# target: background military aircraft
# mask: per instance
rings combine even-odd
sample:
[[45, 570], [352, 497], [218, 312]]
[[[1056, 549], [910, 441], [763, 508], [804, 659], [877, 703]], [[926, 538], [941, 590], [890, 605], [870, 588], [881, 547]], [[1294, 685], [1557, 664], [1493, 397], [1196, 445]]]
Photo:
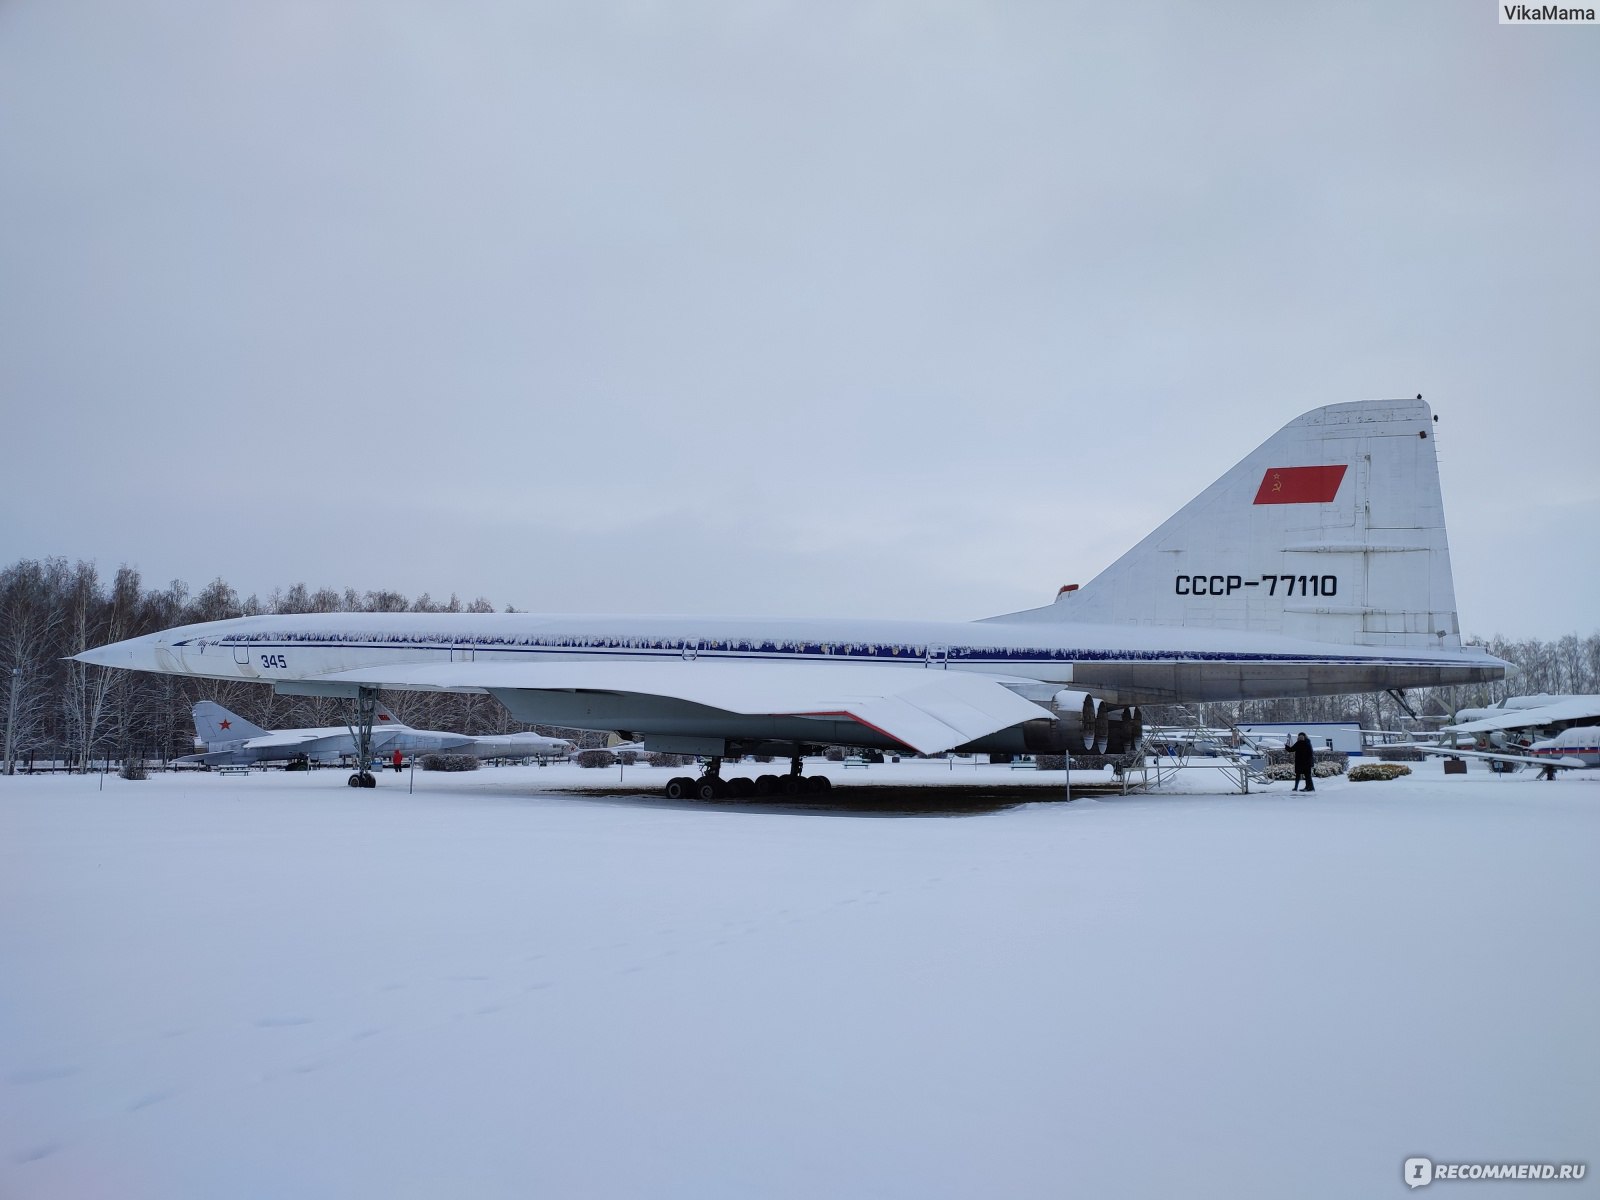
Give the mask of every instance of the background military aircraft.
[[[193, 708], [197, 744], [204, 744], [205, 750], [182, 758], [178, 762], [211, 765], [246, 765], [259, 762], [296, 761], [337, 763], [357, 755], [356, 733], [348, 726], [267, 731], [212, 701], [201, 700]], [[481, 737], [437, 731], [416, 730], [395, 719], [386, 707], [379, 705], [372, 728], [370, 755], [387, 759], [397, 750], [408, 758], [429, 752], [448, 752], [486, 758], [509, 757], [566, 758], [573, 743], [532, 733]]]
[[1519, 755], [1531, 763], [1554, 763], [1558, 766], [1600, 766], [1600, 695], [1541, 695], [1525, 697], [1511, 697], [1494, 706], [1458, 710], [1456, 724], [1444, 726], [1441, 732], [1458, 740], [1469, 736], [1481, 755], [1510, 761], [1509, 755]]

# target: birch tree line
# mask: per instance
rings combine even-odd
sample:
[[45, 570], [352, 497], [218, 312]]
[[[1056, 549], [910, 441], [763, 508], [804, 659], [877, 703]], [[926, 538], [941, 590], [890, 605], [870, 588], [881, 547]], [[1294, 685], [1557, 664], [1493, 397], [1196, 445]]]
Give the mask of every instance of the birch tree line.
[[[147, 588], [136, 570], [123, 566], [108, 581], [93, 562], [48, 558], [22, 560], [0, 569], [0, 686], [4, 687], [6, 731], [12, 762], [56, 761], [84, 771], [98, 761], [134, 756], [163, 762], [193, 751], [192, 705], [199, 699], [212, 699], [266, 729], [341, 725], [348, 718], [347, 705], [338, 699], [282, 696], [263, 686], [98, 668], [71, 661], [71, 656], [90, 648], [184, 624], [248, 615], [324, 612], [493, 612], [488, 599], [436, 601], [427, 593], [410, 600], [396, 591], [312, 590], [301, 582], [262, 598], [241, 596], [219, 577], [194, 594], [179, 580], [161, 588]], [[1457, 709], [1533, 693], [1600, 693], [1600, 632], [1584, 637], [1572, 633], [1555, 641], [1488, 639], [1486, 649], [1520, 668], [1507, 679], [1492, 684], [1419, 690], [1407, 696], [1410, 705], [1426, 715], [1447, 716]], [[1387, 695], [1363, 695], [1207, 705], [1203, 712], [1168, 711], [1154, 716], [1161, 721], [1201, 720], [1214, 726], [1236, 722], [1359, 720], [1364, 728], [1400, 728], [1401, 709]], [[488, 696], [395, 692], [383, 698], [396, 718], [416, 727], [479, 734], [501, 734], [528, 729]], [[589, 744], [602, 737], [538, 727]]]
[[[5, 688], [0, 720], [8, 719], [9, 762], [0, 761], [0, 770], [11, 770], [11, 763], [51, 762], [86, 771], [93, 763], [136, 757], [162, 762], [194, 751], [193, 703], [201, 698], [213, 700], [266, 729], [343, 725], [349, 708], [339, 699], [283, 696], [258, 685], [100, 668], [71, 661], [71, 656], [92, 647], [181, 625], [256, 614], [324, 612], [494, 612], [494, 605], [480, 597], [464, 605], [455, 594], [442, 603], [425, 594], [412, 600], [395, 591], [317, 590], [298, 583], [263, 600], [254, 594], [243, 599], [220, 577], [194, 595], [181, 580], [155, 590], [145, 587], [137, 571], [124, 566], [107, 582], [92, 562], [51, 558], [19, 561], [0, 570], [0, 685]], [[419, 728], [489, 735], [535, 728], [516, 721], [490, 697], [428, 693], [392, 693], [383, 698], [395, 718]]]

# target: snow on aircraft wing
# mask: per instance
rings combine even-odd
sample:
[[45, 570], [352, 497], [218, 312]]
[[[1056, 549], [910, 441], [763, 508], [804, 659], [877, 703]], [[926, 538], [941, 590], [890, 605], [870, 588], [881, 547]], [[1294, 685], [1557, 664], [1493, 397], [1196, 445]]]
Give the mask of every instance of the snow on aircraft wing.
[[1541, 707], [1509, 710], [1502, 714], [1457, 725], [1444, 727], [1445, 731], [1473, 733], [1541, 726], [1560, 721], [1575, 721], [1600, 716], [1600, 697], [1574, 697]]
[[248, 739], [242, 743], [240, 748], [252, 750], [266, 750], [302, 747], [309, 743], [326, 740], [328, 735], [321, 730], [275, 732]]
[[746, 716], [848, 717], [924, 754], [935, 754], [1025, 721], [1052, 715], [1009, 689], [1006, 683], [1037, 683], [965, 671], [868, 664], [728, 663], [677, 660], [620, 662], [469, 662], [383, 666], [319, 675], [315, 681], [420, 690], [521, 690], [594, 691], [675, 699]]
[[[180, 761], [206, 763], [226, 763], [243, 757], [247, 761], [268, 761], [278, 758], [290, 758], [333, 750], [336, 739], [319, 730], [277, 732], [258, 736], [233, 744], [228, 744], [226, 749], [209, 750], [181, 757]], [[351, 740], [346, 733], [341, 739], [347, 746]]]
[[1498, 762], [1530, 765], [1542, 768], [1573, 769], [1583, 769], [1586, 765], [1581, 758], [1548, 756], [1536, 758], [1523, 753], [1486, 751], [1440, 746], [1436, 747], [1416, 744], [1396, 744], [1399, 748], [1416, 749], [1427, 755], [1450, 758], [1473, 758]]

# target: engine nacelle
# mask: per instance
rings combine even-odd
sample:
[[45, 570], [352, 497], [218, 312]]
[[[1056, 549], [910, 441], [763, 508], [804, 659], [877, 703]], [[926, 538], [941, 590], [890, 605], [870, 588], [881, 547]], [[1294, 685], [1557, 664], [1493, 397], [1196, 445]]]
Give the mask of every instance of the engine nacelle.
[[1142, 719], [1138, 708], [1114, 709], [1084, 692], [1065, 689], [1054, 695], [1048, 706], [1055, 715], [1054, 719], [1039, 719], [1025, 723], [1021, 728], [1026, 751], [1037, 754], [1119, 754], [1136, 746], [1142, 737]]
[[1137, 706], [1122, 709], [1120, 714], [1109, 722], [1106, 753], [1113, 755], [1124, 754], [1136, 748], [1142, 740], [1143, 734], [1142, 714]]
[[1022, 727], [1025, 746], [1030, 753], [1062, 754], [1103, 752], [1107, 729], [1107, 717], [1098, 701], [1087, 693], [1065, 689], [1053, 696], [1048, 706], [1054, 715], [1053, 719], [1041, 719], [1025, 723]]

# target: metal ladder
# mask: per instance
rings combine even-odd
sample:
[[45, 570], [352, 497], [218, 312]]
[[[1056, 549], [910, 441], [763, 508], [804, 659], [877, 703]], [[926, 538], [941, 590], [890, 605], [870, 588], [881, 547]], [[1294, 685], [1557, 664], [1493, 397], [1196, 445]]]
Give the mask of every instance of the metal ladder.
[[[1134, 764], [1123, 767], [1122, 776], [1122, 794], [1146, 793], [1169, 784], [1191, 765], [1187, 744], [1174, 739], [1172, 727], [1147, 729], [1135, 752]], [[1262, 754], [1262, 748], [1239, 732], [1236, 726], [1230, 726], [1242, 746], [1225, 751], [1222, 762], [1207, 761], [1206, 768], [1226, 771], [1237, 780], [1240, 794], [1248, 794], [1252, 783], [1262, 786], [1275, 782], [1239, 751], [1243, 747]]]

